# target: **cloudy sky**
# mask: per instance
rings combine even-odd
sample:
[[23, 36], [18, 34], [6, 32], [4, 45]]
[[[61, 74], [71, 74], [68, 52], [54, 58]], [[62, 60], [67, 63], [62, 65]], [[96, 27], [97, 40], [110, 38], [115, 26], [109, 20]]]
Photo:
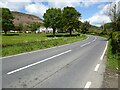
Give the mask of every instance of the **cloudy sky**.
[[82, 16], [80, 20], [83, 21], [89, 21], [90, 23], [91, 24], [97, 26], [101, 26], [103, 23], [110, 22], [110, 20], [108, 16], [104, 14], [106, 13], [105, 12], [109, 9], [107, 9], [108, 5], [119, 1], [120, 0], [1, 0], [0, 3], [0, 7], [4, 7], [8, 8], [12, 11], [17, 11], [25, 13], [32, 14], [38, 16], [43, 19], [43, 17], [42, 17], [44, 13], [45, 13], [47, 9], [52, 7], [55, 8], [61, 8], [61, 9], [65, 7], [66, 6], [71, 6], [76, 8], [76, 10], [80, 12]]

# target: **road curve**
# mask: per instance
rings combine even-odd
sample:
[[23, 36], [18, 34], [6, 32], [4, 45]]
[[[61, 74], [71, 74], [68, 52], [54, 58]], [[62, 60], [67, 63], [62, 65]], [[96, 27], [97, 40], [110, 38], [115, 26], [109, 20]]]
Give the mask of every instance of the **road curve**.
[[102, 84], [103, 74], [103, 73], [105, 69], [105, 62], [104, 57], [103, 59], [107, 46], [107, 40], [101, 37], [95, 36], [88, 36], [90, 37], [85, 40], [81, 41], [70, 44], [59, 46], [52, 48], [41, 50], [36, 51], [28, 53], [21, 54], [2, 58], [2, 88], [100, 88]]

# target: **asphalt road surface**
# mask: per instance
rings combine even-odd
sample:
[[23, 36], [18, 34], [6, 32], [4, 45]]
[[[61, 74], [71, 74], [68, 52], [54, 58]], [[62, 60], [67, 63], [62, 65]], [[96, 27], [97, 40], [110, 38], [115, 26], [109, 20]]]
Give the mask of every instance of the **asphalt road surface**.
[[5, 57], [2, 58], [2, 88], [100, 88], [102, 84], [103, 76], [103, 74], [105, 70], [105, 62], [104, 55], [107, 48], [107, 40], [101, 37], [93, 36], [88, 36], [90, 37], [85, 40], [81, 41], [70, 44], [59, 46], [47, 49], [40, 50], [27, 53], [20, 54], [11, 56]]

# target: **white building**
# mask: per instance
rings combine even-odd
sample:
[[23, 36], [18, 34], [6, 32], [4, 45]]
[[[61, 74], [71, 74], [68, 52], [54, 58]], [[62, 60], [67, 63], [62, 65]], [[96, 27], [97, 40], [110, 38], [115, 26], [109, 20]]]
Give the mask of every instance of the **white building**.
[[36, 31], [41, 32], [53, 32], [53, 29], [49, 27], [47, 28], [46, 28], [42, 26]]

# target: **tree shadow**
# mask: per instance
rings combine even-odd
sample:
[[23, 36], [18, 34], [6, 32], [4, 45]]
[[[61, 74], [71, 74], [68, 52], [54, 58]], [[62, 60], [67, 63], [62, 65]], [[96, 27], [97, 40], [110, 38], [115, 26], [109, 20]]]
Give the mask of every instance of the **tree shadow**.
[[[55, 35], [55, 37], [69, 37], [73, 37], [80, 36], [80, 34], [74, 34], [70, 35], [66, 34], [67, 35]], [[54, 37], [53, 35], [47, 35], [47, 37]]]
[[19, 34], [2, 34], [2, 36], [19, 36]]

